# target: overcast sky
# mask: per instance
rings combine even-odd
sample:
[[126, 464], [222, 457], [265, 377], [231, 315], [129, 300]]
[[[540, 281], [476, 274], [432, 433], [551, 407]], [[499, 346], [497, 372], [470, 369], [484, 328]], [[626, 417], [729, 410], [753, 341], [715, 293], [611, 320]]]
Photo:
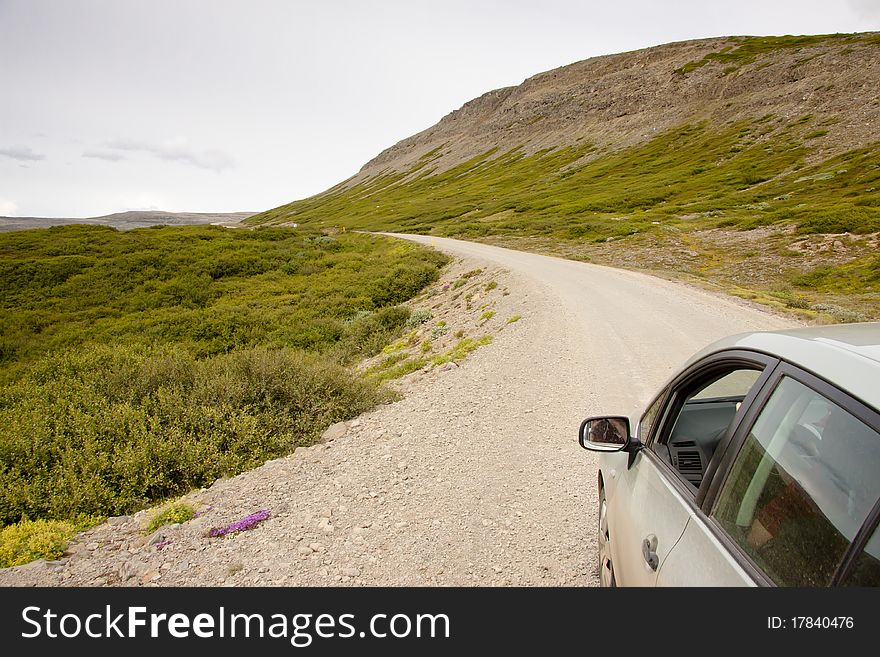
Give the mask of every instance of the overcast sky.
[[492, 89], [517, 84], [536, 73], [594, 56], [687, 39], [724, 35], [814, 34], [880, 30], [880, 0], [507, 0], [148, 0], [0, 0], [0, 215], [85, 217], [132, 209], [188, 211], [256, 211], [315, 194], [356, 173], [362, 164], [390, 145], [429, 126], [470, 99]]

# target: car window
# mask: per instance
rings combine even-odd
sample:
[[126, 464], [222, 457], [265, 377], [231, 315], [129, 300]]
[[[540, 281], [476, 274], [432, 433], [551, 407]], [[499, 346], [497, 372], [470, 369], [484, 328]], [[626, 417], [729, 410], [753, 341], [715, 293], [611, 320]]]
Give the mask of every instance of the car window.
[[734, 396], [744, 397], [760, 376], [761, 371], [752, 369], [738, 369], [728, 373], [691, 395], [690, 400], [701, 400]]
[[880, 527], [873, 532], [865, 547], [857, 557], [848, 575], [842, 584], [848, 586], [880, 586]]
[[719, 493], [711, 514], [732, 538], [771, 579], [779, 585], [806, 586], [828, 585], [850, 543], [880, 495], [880, 435], [835, 403], [791, 377], [783, 377], [752, 426]]
[[637, 436], [642, 444], [647, 444], [661, 407], [663, 396], [661, 395], [651, 404], [640, 419], [638, 429]]
[[678, 391], [670, 403], [670, 413], [663, 425], [668, 429], [662, 433], [666, 435], [652, 449], [671, 464], [684, 480], [698, 488], [716, 450], [739, 410], [742, 403], [760, 376], [762, 371], [752, 366], [733, 365], [719, 370], [716, 365], [707, 376], [697, 378]]

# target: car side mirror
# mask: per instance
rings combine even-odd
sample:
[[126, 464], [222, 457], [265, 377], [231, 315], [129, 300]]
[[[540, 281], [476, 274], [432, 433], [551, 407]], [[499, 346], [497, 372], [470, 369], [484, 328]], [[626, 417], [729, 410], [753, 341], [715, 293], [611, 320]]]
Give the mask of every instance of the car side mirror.
[[628, 417], [618, 416], [598, 416], [587, 418], [581, 423], [579, 433], [579, 441], [581, 446], [586, 449], [599, 452], [614, 452], [623, 450], [630, 442], [630, 425]]

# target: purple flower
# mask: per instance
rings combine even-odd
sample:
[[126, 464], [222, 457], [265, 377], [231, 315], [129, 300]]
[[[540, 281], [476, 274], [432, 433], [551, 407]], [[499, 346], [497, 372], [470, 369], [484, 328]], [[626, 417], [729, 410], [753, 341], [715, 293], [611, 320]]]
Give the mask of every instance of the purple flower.
[[171, 539], [167, 539], [159, 542], [155, 544], [156, 550], [160, 551], [169, 545], [173, 542]]
[[250, 530], [258, 524], [267, 519], [270, 515], [269, 509], [264, 509], [239, 520], [225, 527], [219, 528], [212, 528], [209, 532], [209, 537], [218, 537], [237, 532]]
[[214, 509], [214, 508], [211, 504], [203, 509], [195, 513], [194, 512], [193, 519], [197, 518]]

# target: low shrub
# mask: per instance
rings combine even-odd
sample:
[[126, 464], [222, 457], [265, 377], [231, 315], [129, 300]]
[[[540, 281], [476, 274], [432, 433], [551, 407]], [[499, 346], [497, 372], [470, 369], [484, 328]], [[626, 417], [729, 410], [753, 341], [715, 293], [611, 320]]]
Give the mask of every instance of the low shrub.
[[194, 509], [188, 504], [179, 502], [166, 507], [152, 517], [145, 528], [145, 533], [150, 534], [154, 532], [165, 525], [178, 524], [185, 522], [193, 518], [195, 514]]
[[119, 515], [214, 482], [218, 477], [233, 475], [313, 442], [329, 424], [351, 418], [389, 397], [373, 384], [323, 357], [288, 349], [254, 348], [198, 360], [181, 348], [106, 347], [52, 354], [39, 361], [19, 382], [0, 388], [0, 524], [14, 523], [25, 517], [66, 520], [81, 514]]
[[101, 521], [101, 518], [91, 517], [80, 517], [70, 521], [44, 520], [23, 520], [17, 523], [0, 528], [0, 568], [21, 565], [40, 558], [51, 560], [61, 557], [68, 543], [77, 533]]
[[411, 313], [407, 322], [407, 326], [411, 328], [421, 325], [433, 318], [433, 314], [431, 310], [422, 308], [416, 310]]

